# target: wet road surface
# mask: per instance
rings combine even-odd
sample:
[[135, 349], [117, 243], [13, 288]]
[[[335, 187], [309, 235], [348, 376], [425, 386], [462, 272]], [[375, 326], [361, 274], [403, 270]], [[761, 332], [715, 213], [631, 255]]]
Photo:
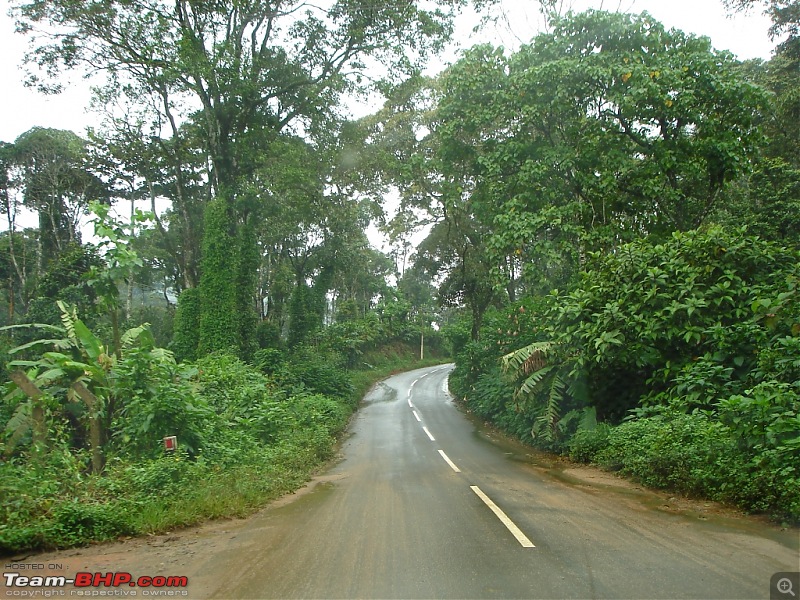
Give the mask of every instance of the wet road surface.
[[[0, 596], [43, 591], [61, 592], [65, 595], [170, 596], [194, 599], [229, 598], [770, 598], [770, 576], [779, 571], [800, 571], [800, 529], [783, 529], [752, 517], [744, 517], [712, 503], [695, 502], [648, 490], [599, 470], [558, 461], [502, 437], [461, 413], [445, 390], [449, 367], [435, 367], [397, 375], [377, 385], [366, 398], [341, 449], [341, 460], [301, 490], [242, 520], [223, 520], [188, 529], [89, 547], [17, 558], [21, 562], [41, 564], [45, 575], [73, 576], [78, 572], [186, 576], [187, 589], [118, 588], [46, 590], [0, 588]], [[772, 597], [797, 600], [785, 594]]]
[[457, 409], [445, 388], [449, 366], [416, 370], [389, 378], [371, 391], [354, 420], [339, 463], [315, 481], [310, 491], [289, 502], [267, 509], [232, 532], [229, 554], [196, 557], [193, 593], [216, 598], [769, 598], [772, 573], [800, 570], [797, 529], [782, 532], [757, 521], [670, 513], [653, 506], [652, 496], [633, 488], [573, 485], [530, 460], [516, 447], [494, 443]]

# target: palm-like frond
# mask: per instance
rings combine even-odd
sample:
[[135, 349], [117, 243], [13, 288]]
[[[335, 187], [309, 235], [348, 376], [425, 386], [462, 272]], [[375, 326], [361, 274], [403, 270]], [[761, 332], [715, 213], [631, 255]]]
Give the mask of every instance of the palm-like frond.
[[11, 435], [7, 442], [6, 455], [16, 446], [25, 434], [33, 428], [33, 420], [31, 414], [31, 406], [30, 402], [22, 402], [16, 408], [11, 418], [7, 423], [5, 429], [6, 433]]
[[552, 366], [546, 366], [529, 375], [525, 380], [517, 389], [514, 396], [521, 397], [525, 397], [533, 395], [540, 390], [547, 375], [555, 368]]
[[39, 323], [25, 323], [21, 324], [17, 324], [4, 326], [0, 327], [0, 332], [9, 330], [18, 329], [41, 329], [59, 333], [64, 333], [64, 329], [61, 327], [49, 324]]
[[150, 323], [146, 323], [128, 330], [121, 335], [121, 344], [123, 348], [129, 348], [138, 342], [150, 348], [155, 345], [155, 341], [150, 330]]
[[546, 424], [545, 436], [548, 441], [554, 441], [557, 434], [557, 426], [561, 416], [561, 406], [564, 400], [565, 383], [557, 373], [552, 379], [548, 396], [548, 403], [545, 413], [542, 417]]
[[514, 371], [515, 375], [529, 375], [543, 369], [547, 364], [547, 357], [552, 351], [557, 344], [553, 342], [548, 341], [544, 342], [536, 342], [503, 356], [502, 361], [504, 371], [508, 372], [510, 370]]
[[61, 320], [68, 337], [75, 346], [79, 346], [78, 339], [75, 329], [75, 321], [77, 321], [77, 314], [74, 308], [72, 313], [63, 301], [60, 300], [56, 302], [61, 312]]
[[8, 351], [9, 354], [13, 354], [32, 348], [43, 345], [48, 345], [60, 350], [65, 350], [71, 347], [70, 341], [62, 338], [60, 339], [41, 339], [32, 341], [13, 348]]

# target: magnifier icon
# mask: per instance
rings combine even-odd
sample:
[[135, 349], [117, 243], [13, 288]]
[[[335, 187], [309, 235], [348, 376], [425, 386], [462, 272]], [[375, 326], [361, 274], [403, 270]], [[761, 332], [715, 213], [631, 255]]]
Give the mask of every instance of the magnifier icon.
[[789, 594], [793, 597], [796, 597], [796, 595], [793, 591], [792, 587], [792, 581], [788, 578], [781, 578], [776, 585], [778, 591], [783, 594]]

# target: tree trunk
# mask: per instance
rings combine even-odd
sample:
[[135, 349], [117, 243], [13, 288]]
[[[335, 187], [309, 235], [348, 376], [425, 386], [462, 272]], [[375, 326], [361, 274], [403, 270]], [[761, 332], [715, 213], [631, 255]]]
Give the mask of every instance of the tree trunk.
[[98, 474], [102, 472], [104, 465], [104, 458], [102, 450], [103, 431], [101, 415], [99, 413], [101, 406], [101, 401], [81, 382], [74, 382], [71, 387], [75, 393], [83, 399], [89, 412], [90, 441], [92, 466], [92, 472]]

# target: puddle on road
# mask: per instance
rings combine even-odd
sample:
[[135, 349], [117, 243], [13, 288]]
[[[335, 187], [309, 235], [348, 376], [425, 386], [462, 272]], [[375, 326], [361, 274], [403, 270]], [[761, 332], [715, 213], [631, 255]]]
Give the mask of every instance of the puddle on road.
[[362, 407], [363, 406], [375, 403], [391, 402], [396, 400], [398, 396], [398, 391], [382, 381], [376, 384], [364, 397], [361, 402]]

